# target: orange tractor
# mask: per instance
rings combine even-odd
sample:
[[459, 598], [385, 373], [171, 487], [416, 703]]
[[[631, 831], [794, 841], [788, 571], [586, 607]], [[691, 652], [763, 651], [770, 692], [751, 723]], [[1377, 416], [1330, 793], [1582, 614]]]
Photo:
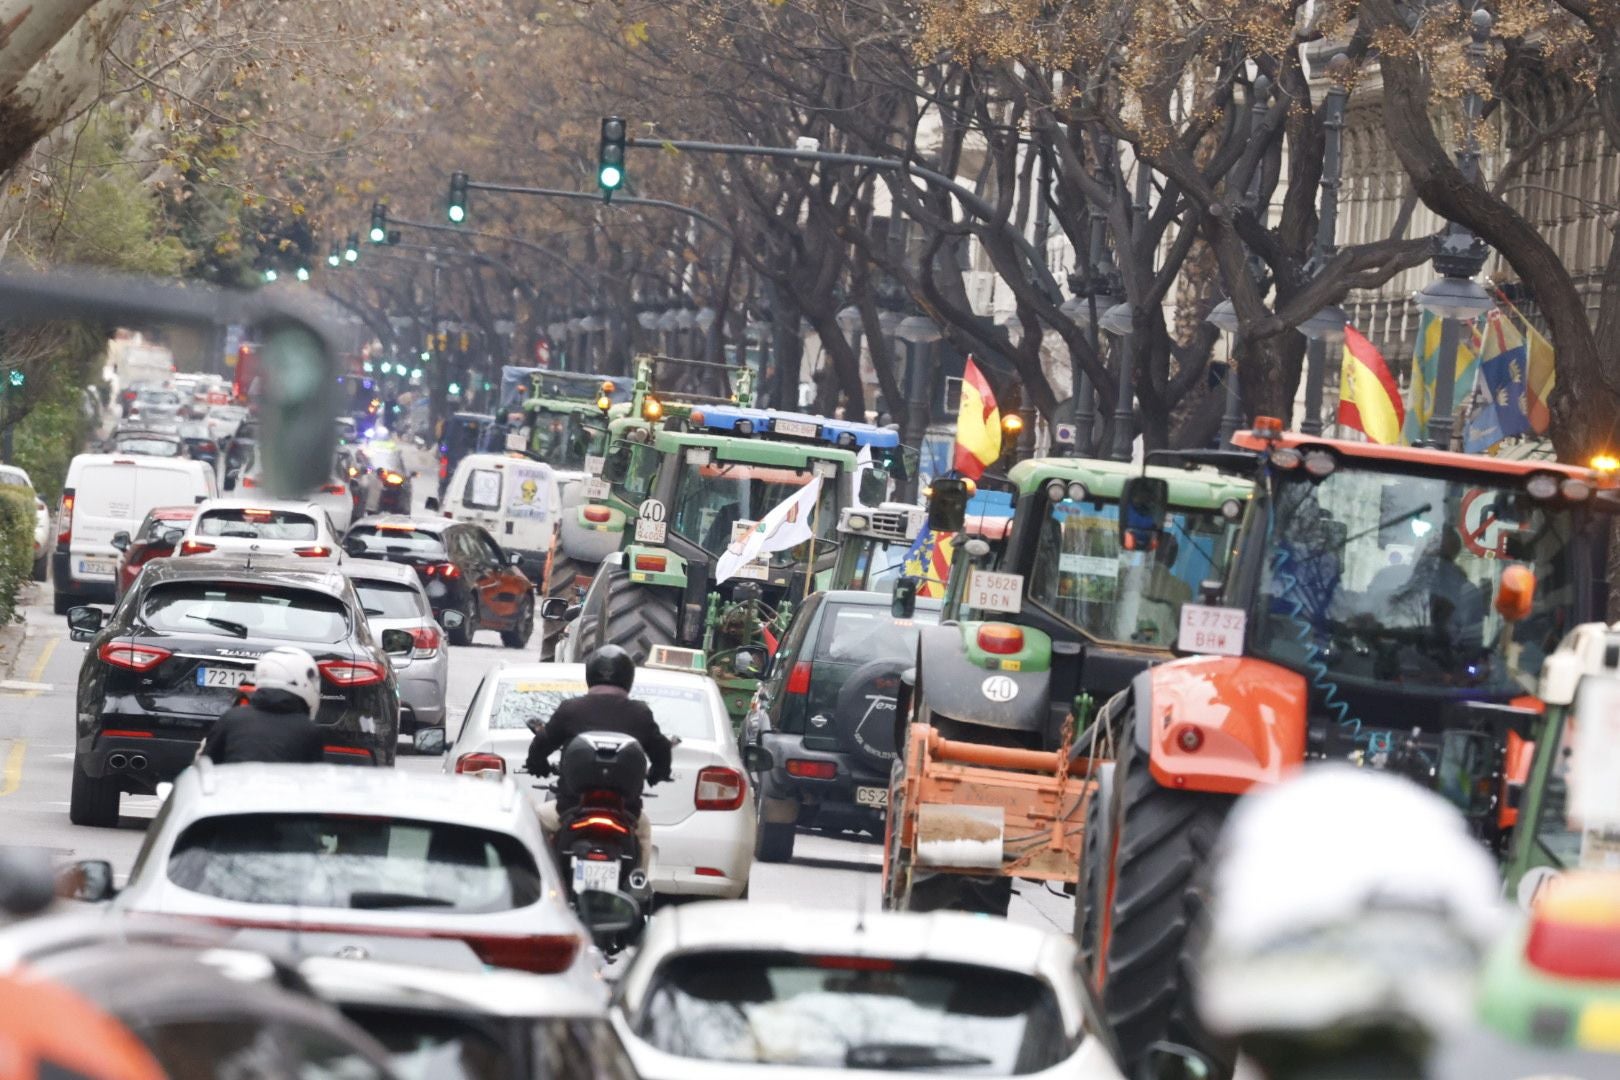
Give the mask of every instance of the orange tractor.
[[[1253, 785], [1270, 783], [1310, 761], [1340, 760], [1403, 774], [1455, 801], [1483, 843], [1505, 852], [1542, 705], [1533, 695], [1543, 660], [1574, 625], [1603, 617], [1607, 515], [1620, 508], [1620, 485], [1609, 471], [1297, 435], [1264, 417], [1234, 440], [1240, 451], [1181, 452], [1181, 464], [1216, 467], [1253, 483], [1235, 546], [1220, 575], [1180, 610], [1176, 649], [1187, 656], [1143, 669], [1073, 740], [1064, 765], [1047, 769], [1050, 783], [1085, 787], [1074, 928], [1130, 1070], [1162, 1039], [1222, 1054], [1195, 1021], [1189, 989], [1196, 970], [1210, 850], [1234, 800]], [[943, 783], [983, 746], [963, 753], [947, 742], [939, 755], [920, 754], [914, 802], [900, 805], [900, 831], [916, 836], [924, 801], [967, 802], [972, 790]], [[1122, 523], [1122, 547], [1154, 548], [1165, 541], [1164, 484], [1150, 475], [1133, 481], [1121, 498], [1132, 519]], [[1003, 774], [1002, 790], [1026, 789], [1037, 762]], [[930, 744], [914, 727], [908, 749]], [[980, 790], [996, 786], [993, 776], [976, 776]]]

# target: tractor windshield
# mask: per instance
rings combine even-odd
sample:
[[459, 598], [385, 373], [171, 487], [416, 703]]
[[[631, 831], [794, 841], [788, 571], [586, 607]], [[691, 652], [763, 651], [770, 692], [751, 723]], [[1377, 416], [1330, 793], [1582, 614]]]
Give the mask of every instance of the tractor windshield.
[[[741, 463], [713, 462], [706, 463], [684, 462], [676, 487], [670, 527], [678, 534], [713, 554], [721, 553], [743, 530], [798, 494], [815, 478], [809, 469]], [[824, 479], [819, 497], [805, 521], [798, 507], [791, 511], [785, 527], [806, 540], [768, 556], [773, 565], [785, 567], [808, 557], [808, 538], [813, 531], [819, 542], [832, 539], [838, 516], [836, 503], [838, 479], [836, 475]], [[825, 549], [830, 555], [833, 549], [830, 542]]]
[[578, 413], [553, 413], [537, 409], [532, 415], [531, 449], [554, 470], [584, 471], [586, 456], [594, 452], [599, 452], [596, 434], [586, 427], [584, 417]]
[[[1265, 539], [1266, 556], [1251, 642], [1259, 655], [1348, 687], [1398, 684], [1409, 689], [1507, 696], [1533, 691], [1543, 659], [1572, 625], [1576, 592], [1571, 543], [1575, 530], [1572, 512], [1558, 500], [1535, 500], [1516, 482], [1340, 467], [1318, 481], [1300, 469], [1279, 480]], [[1531, 615], [1519, 624], [1506, 624], [1492, 604], [1504, 568], [1515, 563], [1528, 566], [1537, 578]]]
[[1171, 509], [1168, 527], [1152, 552], [1122, 552], [1118, 547], [1117, 504], [1086, 500], [1051, 505], [1035, 557], [1028, 586], [1029, 599], [1049, 609], [1095, 639], [1168, 647], [1177, 639], [1181, 604], [1197, 599], [1200, 583], [1223, 576], [1237, 528], [1216, 510]]

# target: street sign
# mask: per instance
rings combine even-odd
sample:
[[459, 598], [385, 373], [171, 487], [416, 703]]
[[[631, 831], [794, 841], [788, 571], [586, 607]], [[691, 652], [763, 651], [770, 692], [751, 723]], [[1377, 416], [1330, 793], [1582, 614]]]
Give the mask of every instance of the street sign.
[[1075, 445], [1077, 438], [1076, 426], [1071, 423], [1057, 423], [1053, 429], [1053, 437], [1055, 442], [1060, 445]]

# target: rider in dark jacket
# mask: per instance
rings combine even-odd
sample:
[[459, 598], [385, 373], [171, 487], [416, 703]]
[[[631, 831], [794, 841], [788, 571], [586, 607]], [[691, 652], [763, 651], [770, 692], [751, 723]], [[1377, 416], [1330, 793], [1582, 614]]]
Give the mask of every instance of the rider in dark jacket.
[[200, 753], [218, 764], [253, 762], [288, 763], [317, 763], [324, 760], [324, 738], [311, 717], [319, 705], [320, 677], [312, 656], [299, 648], [279, 647], [259, 657], [253, 676], [254, 690], [245, 703], [234, 707], [218, 718]]

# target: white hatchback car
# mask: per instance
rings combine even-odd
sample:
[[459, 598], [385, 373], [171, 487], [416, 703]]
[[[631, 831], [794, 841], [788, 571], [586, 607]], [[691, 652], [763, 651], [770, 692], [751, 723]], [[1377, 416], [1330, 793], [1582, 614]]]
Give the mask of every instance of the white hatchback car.
[[[746, 892], [753, 861], [755, 810], [746, 788], [745, 772], [721, 695], [712, 678], [699, 671], [643, 667], [638, 669], [631, 696], [649, 704], [664, 735], [681, 740], [673, 752], [673, 781], [649, 786], [644, 806], [652, 822], [653, 846], [651, 881], [654, 894], [735, 899]], [[445, 772], [512, 774], [523, 768], [532, 736], [528, 724], [545, 722], [560, 702], [586, 692], [583, 664], [544, 663], [506, 664], [494, 666], [479, 686], [444, 763]]]
[[1068, 935], [964, 913], [887, 913], [736, 903], [701, 903], [662, 911], [649, 923], [639, 951], [621, 980], [610, 1016], [640, 1076], [649, 1080], [724, 1080], [728, 1078], [867, 1078], [907, 1076], [1017, 1076], [1050, 1080], [1122, 1080], [1097, 1010], [1077, 973], [1075, 943]]
[[290, 555], [311, 559], [336, 561], [340, 554], [339, 540], [327, 514], [317, 503], [309, 502], [224, 498], [205, 501], [199, 505], [176, 550], [178, 556], [202, 554], [243, 554]]
[[362, 769], [330, 765], [239, 764], [216, 766], [204, 760], [181, 773], [150, 827], [123, 890], [113, 891], [111, 866], [95, 860], [76, 863], [82, 901], [111, 900], [111, 913], [179, 916], [236, 930], [232, 945], [285, 954], [364, 957], [464, 971], [509, 968], [540, 974], [564, 974], [594, 988], [602, 965], [585, 928], [566, 903], [534, 813], [514, 779], [496, 783], [389, 769]]
[[[356, 499], [347, 475], [343, 475], [335, 459], [333, 472], [326, 482], [308, 495], [308, 499], [321, 507], [328, 515], [335, 530], [340, 536], [345, 533], [356, 516]], [[255, 447], [252, 458], [238, 478], [237, 487], [239, 491], [260, 489], [262, 485], [262, 465], [259, 449]]]

